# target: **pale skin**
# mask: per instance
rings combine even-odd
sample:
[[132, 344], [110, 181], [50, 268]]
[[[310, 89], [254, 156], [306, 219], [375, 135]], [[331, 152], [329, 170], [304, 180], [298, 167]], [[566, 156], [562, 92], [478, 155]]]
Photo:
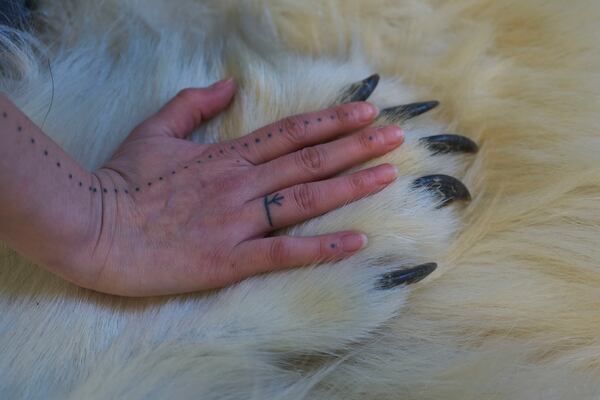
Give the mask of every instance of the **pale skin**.
[[394, 150], [403, 143], [403, 133], [397, 126], [369, 127], [378, 114], [377, 108], [366, 102], [348, 103], [328, 109], [286, 118], [237, 139], [213, 144], [196, 144], [185, 138], [201, 124], [226, 108], [235, 94], [236, 86], [232, 80], [224, 80], [206, 88], [186, 89], [132, 131], [109, 161], [95, 171], [86, 171], [37, 127], [5, 95], [0, 97], [0, 239], [24, 256], [74, 284], [97, 291], [124, 296], [145, 296], [175, 294], [223, 287], [257, 274], [350, 257], [366, 245], [367, 239], [363, 233], [352, 229], [309, 237], [275, 235], [273, 231], [304, 221], [381, 190], [396, 179], [397, 171], [391, 164], [382, 164], [350, 174], [337, 175], [349, 168]]

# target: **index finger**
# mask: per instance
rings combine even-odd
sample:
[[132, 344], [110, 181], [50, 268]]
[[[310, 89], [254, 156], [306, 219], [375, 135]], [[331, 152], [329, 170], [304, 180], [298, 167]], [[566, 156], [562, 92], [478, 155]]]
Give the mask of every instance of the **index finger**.
[[254, 164], [258, 164], [266, 162], [307, 146], [323, 142], [337, 136], [366, 126], [373, 122], [379, 112], [375, 106], [367, 102], [355, 102], [344, 104], [320, 111], [292, 116], [283, 119], [259, 129], [241, 138], [234, 140], [227, 144], [232, 149], [237, 149], [246, 159]]

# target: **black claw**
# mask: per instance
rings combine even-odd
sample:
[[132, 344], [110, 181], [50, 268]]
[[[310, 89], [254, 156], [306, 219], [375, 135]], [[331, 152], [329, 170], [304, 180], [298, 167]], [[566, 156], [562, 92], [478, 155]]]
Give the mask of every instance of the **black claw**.
[[470, 139], [464, 136], [452, 134], [443, 134], [420, 138], [420, 142], [424, 143], [434, 154], [443, 154], [456, 152], [469, 153], [475, 153], [478, 151], [478, 147], [476, 143]]
[[373, 74], [365, 79], [350, 86], [345, 92], [342, 96], [340, 103], [352, 102], [357, 101], [364, 101], [368, 99], [374, 91], [378, 84], [380, 77], [378, 74]]
[[440, 198], [441, 202], [437, 208], [441, 208], [451, 203], [456, 200], [463, 200], [467, 201], [471, 200], [471, 196], [468, 190], [464, 184], [456, 178], [447, 175], [443, 175], [429, 175], [416, 179], [413, 183], [413, 188], [425, 188], [433, 192]]
[[400, 123], [429, 111], [437, 107], [440, 103], [434, 100], [435, 101], [430, 101], [414, 103], [393, 107], [388, 108], [381, 110], [381, 115], [387, 118], [396, 123]]
[[419, 282], [433, 272], [437, 267], [437, 263], [428, 263], [405, 269], [397, 270], [383, 274], [377, 283], [377, 288], [382, 290], [391, 289], [400, 285], [410, 285]]

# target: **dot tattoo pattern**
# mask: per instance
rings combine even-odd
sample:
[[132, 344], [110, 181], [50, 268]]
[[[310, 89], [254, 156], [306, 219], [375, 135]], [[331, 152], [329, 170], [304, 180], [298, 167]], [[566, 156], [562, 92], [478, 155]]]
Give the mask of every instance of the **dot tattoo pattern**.
[[[272, 222], [272, 218], [269, 207], [274, 204], [281, 206], [284, 197], [277, 193], [270, 199], [266, 195], [264, 199], [264, 204], [270, 226], [273, 226]], [[98, 188], [89, 185], [88, 190], [92, 193], [97, 193]], [[254, 137], [254, 143], [258, 144], [262, 143], [262, 138], [258, 137]], [[268, 132], [263, 139], [269, 139], [273, 137], [273, 132]], [[17, 125], [15, 129], [19, 132], [23, 131], [23, 125]], [[32, 145], [36, 144], [36, 139], [32, 137], [28, 140]], [[62, 167], [61, 161], [56, 161], [55, 164], [58, 169]], [[309, 125], [311, 122], [308, 118], [302, 121], [305, 125]], [[49, 154], [48, 148], [43, 150], [43, 155], [47, 157]], [[73, 180], [74, 177], [72, 173], [68, 173], [67, 176], [69, 180]], [[5, 111], [1, 113], [3, 118], [8, 118], [8, 113]], [[83, 181], [77, 181], [76, 185], [83, 188]], [[111, 190], [116, 194], [119, 194], [119, 189], [115, 187]], [[314, 120], [316, 122], [323, 122], [323, 117], [319, 117]], [[214, 158], [212, 153], [207, 155], [207, 159], [213, 160]], [[136, 192], [140, 192], [141, 188], [137, 185], [133, 190]], [[101, 193], [108, 193], [108, 188], [101, 188]], [[247, 142], [242, 143], [243, 147], [248, 148], [250, 144]], [[332, 114], [328, 116], [332, 120], [336, 119], [336, 115]], [[129, 195], [129, 190], [124, 188], [120, 190]], [[279, 133], [283, 133], [285, 128], [279, 127], [278, 129]], [[235, 150], [236, 146], [231, 144], [228, 149]], [[165, 181], [164, 176], [158, 177], [158, 181]], [[152, 187], [152, 181], [146, 183], [147, 187]], [[224, 149], [219, 149], [219, 154], [225, 154]], [[170, 175], [175, 175], [178, 171], [172, 170]], [[195, 161], [198, 164], [204, 162], [200, 159]], [[189, 169], [189, 165], [185, 165], [182, 169]], [[373, 136], [369, 136], [369, 140], [373, 140]], [[240, 159], [236, 159], [236, 163], [240, 163]], [[336, 244], [331, 244], [332, 248], [334, 248]], [[349, 113], [343, 113], [348, 117]]]

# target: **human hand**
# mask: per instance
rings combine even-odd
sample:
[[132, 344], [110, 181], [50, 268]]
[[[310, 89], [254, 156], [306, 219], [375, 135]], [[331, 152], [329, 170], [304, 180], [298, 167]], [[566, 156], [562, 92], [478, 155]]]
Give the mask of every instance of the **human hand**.
[[365, 102], [349, 103], [325, 110], [287, 118], [237, 139], [214, 144], [198, 144], [184, 139], [203, 121], [214, 116], [230, 103], [236, 89], [234, 81], [226, 80], [206, 88], [184, 90], [153, 116], [136, 127], [106, 164], [93, 173], [95, 183], [90, 190], [101, 197], [95, 231], [74, 261], [83, 266], [77, 276], [68, 278], [76, 283], [95, 290], [119, 295], [138, 296], [169, 294], [222, 287], [255, 274], [346, 257], [361, 249], [366, 243], [366, 236], [357, 231], [346, 231], [311, 237], [267, 236], [274, 230], [304, 221], [382, 189], [394, 180], [397, 172], [393, 165], [385, 164], [342, 176], [330, 177], [344, 170], [395, 149], [403, 140], [402, 131], [396, 126], [364, 128], [378, 116], [375, 107]]

